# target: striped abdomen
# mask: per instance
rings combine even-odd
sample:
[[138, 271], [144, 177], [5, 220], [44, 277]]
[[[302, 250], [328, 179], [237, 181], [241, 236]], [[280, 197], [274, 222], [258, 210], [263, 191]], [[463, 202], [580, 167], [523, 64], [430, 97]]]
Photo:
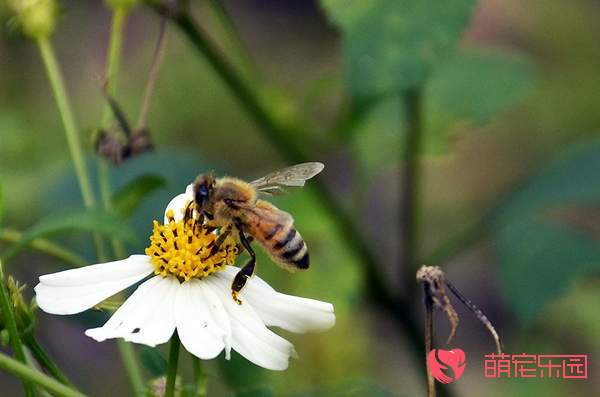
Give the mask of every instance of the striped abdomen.
[[250, 214], [247, 214], [245, 225], [248, 232], [262, 245], [265, 250], [277, 264], [289, 270], [302, 270], [309, 268], [309, 256], [306, 244], [299, 232], [294, 227], [292, 217], [287, 213], [280, 210], [270, 203], [263, 200], [258, 200], [256, 206]]
[[[271, 239], [266, 239], [263, 243], [274, 260], [279, 264], [291, 270], [300, 269], [307, 269], [309, 266], [309, 256], [307, 246], [302, 236], [298, 233], [292, 223], [288, 225], [279, 225], [281, 228], [274, 227]], [[264, 237], [270, 237], [269, 234]]]

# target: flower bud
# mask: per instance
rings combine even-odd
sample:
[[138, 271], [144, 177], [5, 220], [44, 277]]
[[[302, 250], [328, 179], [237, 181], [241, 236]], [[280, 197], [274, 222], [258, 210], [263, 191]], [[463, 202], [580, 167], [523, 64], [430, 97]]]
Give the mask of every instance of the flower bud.
[[[150, 381], [150, 388], [149, 392], [152, 397], [164, 397], [166, 390], [166, 380], [167, 382], [166, 376], [161, 376]], [[174, 397], [181, 397], [182, 393], [182, 381], [180, 376], [176, 376], [175, 381]]]
[[25, 35], [35, 39], [45, 38], [51, 35], [54, 30], [57, 12], [56, 0], [8, 0], [8, 4], [16, 14], [19, 23]]
[[[24, 300], [22, 293], [24, 286], [19, 285], [10, 275], [6, 281], [6, 285], [9, 297], [9, 301], [13, 308], [17, 329], [21, 335], [26, 334], [32, 331], [36, 322], [35, 313], [37, 306], [34, 301], [28, 304]], [[0, 311], [0, 329], [4, 330], [5, 325], [4, 324], [5, 316]], [[2, 337], [0, 331], [0, 342]]]

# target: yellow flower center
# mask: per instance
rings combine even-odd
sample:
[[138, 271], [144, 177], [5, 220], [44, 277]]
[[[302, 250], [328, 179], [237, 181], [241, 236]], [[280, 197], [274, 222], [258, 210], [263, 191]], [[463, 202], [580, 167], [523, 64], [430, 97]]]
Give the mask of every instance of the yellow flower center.
[[154, 267], [154, 273], [165, 277], [170, 274], [174, 275], [180, 279], [186, 281], [192, 278], [203, 278], [217, 271], [223, 270], [225, 266], [234, 264], [238, 251], [234, 238], [230, 235], [219, 240], [219, 234], [214, 233], [213, 229], [205, 226], [202, 221], [186, 215], [182, 220], [175, 222], [173, 213], [170, 209], [167, 213], [168, 224], [160, 225], [156, 219], [153, 223], [153, 233], [150, 237], [151, 244], [145, 251]]

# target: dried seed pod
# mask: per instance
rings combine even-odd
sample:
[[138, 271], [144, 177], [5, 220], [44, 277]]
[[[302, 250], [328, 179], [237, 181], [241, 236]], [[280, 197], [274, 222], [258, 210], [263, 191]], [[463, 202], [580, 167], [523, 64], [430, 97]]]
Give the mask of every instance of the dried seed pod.
[[452, 327], [450, 335], [447, 341], [448, 344], [454, 335], [459, 322], [459, 318], [455, 310], [451, 304], [447, 295], [445, 287], [447, 287], [477, 318], [488, 330], [494, 339], [498, 353], [501, 354], [501, 342], [498, 334], [491, 322], [483, 312], [467, 298], [451, 283], [446, 279], [442, 270], [436, 266], [422, 266], [417, 272], [416, 277], [418, 282], [424, 283], [425, 299], [425, 303], [428, 311], [432, 306], [445, 311], [448, 317]]

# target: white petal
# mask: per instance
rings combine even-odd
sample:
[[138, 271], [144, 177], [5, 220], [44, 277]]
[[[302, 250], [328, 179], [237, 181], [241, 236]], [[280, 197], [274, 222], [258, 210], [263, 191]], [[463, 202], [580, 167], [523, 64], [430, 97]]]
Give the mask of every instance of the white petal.
[[180, 194], [176, 196], [170, 201], [165, 210], [164, 224], [168, 224], [168, 217], [167, 219], [166, 214], [169, 210], [173, 210], [174, 216], [175, 221], [177, 222], [182, 219], [185, 211], [185, 208], [189, 202], [193, 200], [193, 185], [191, 184], [187, 186], [185, 193]]
[[90, 308], [142, 279], [152, 272], [153, 268], [147, 256], [143, 255], [133, 255], [124, 260], [92, 265], [41, 276], [40, 282], [35, 288], [37, 304], [43, 311], [54, 314], [75, 314]]
[[178, 292], [175, 307], [175, 316], [178, 335], [183, 345], [189, 352], [202, 359], [211, 359], [215, 357], [225, 348], [228, 357], [231, 346], [231, 329], [229, 319], [221, 302], [205, 282], [195, 279], [182, 283]]
[[220, 298], [226, 310], [230, 317], [232, 334], [232, 348], [256, 365], [273, 370], [285, 370], [288, 366], [289, 356], [295, 356], [295, 351], [292, 344], [271, 331], [267, 328], [248, 302], [239, 305], [235, 303], [231, 296], [230, 285], [225, 279], [211, 276], [202, 281], [210, 286]]
[[[330, 329], [335, 323], [335, 317], [333, 305], [329, 303], [306, 298], [283, 294], [276, 291], [263, 280], [255, 275], [249, 280], [239, 295], [243, 302], [247, 300], [266, 325], [280, 327], [289, 331], [300, 333]], [[239, 269], [229, 265], [224, 272], [220, 272], [218, 276], [230, 283]]]
[[180, 287], [179, 281], [174, 277], [166, 277], [156, 276], [141, 284], [138, 288], [102, 327], [87, 330], [85, 334], [100, 342], [106, 339], [121, 337], [128, 341], [153, 346], [167, 342], [175, 330], [174, 306], [177, 293]]

